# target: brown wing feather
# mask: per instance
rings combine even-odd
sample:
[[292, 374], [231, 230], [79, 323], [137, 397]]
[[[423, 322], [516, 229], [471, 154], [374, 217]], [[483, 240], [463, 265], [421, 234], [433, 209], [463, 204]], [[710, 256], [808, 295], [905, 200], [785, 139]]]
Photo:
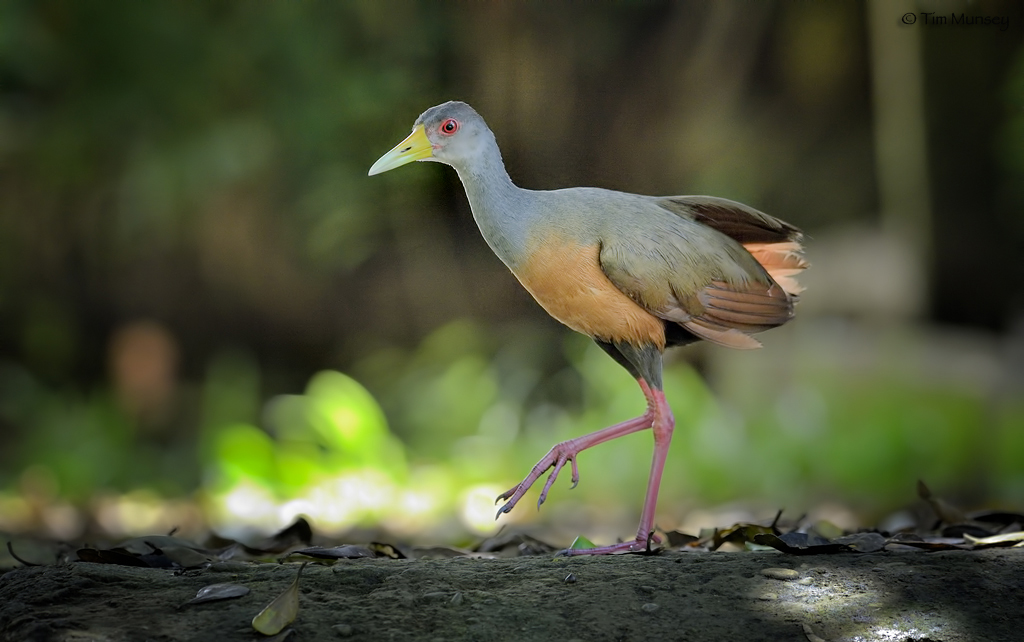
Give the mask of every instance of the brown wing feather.
[[681, 325], [698, 336], [715, 343], [735, 348], [760, 348], [760, 343], [748, 335], [782, 325], [793, 317], [793, 300], [778, 284], [772, 283], [767, 289], [764, 284], [752, 281], [742, 285], [733, 285], [716, 280], [697, 294], [697, 298], [703, 306], [703, 312], [687, 320], [681, 321]]
[[736, 349], [753, 349], [760, 348], [762, 344], [757, 340], [741, 331], [734, 328], [730, 328], [702, 319], [692, 319], [679, 325], [700, 338], [715, 344]]
[[666, 208], [684, 217], [689, 217], [730, 237], [742, 244], [759, 243], [768, 244], [795, 240], [798, 244], [802, 234], [799, 229], [787, 223], [741, 203], [721, 198], [706, 196], [681, 196], [663, 198], [660, 203]]
[[698, 295], [705, 307], [705, 312], [700, 317], [747, 332], [758, 332], [783, 324], [793, 317], [793, 302], [779, 285], [773, 284], [765, 291], [763, 285], [754, 283], [747, 284], [755, 287], [760, 286], [757, 290], [738, 291], [723, 282], [714, 282]]

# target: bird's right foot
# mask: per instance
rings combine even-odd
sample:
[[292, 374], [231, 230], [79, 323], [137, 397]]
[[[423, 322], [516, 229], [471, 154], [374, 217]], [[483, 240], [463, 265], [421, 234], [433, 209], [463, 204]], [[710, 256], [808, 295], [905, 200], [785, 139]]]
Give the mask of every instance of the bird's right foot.
[[538, 508], [543, 504], [552, 485], [565, 464], [571, 461], [572, 479], [572, 487], [575, 488], [579, 481], [579, 474], [576, 461], [579, 453], [586, 449], [618, 437], [651, 427], [654, 420], [654, 412], [650, 407], [644, 415], [577, 438], [568, 440], [555, 445], [533, 468], [524, 480], [497, 497], [496, 502], [508, 500], [497, 512], [496, 518], [502, 514], [510, 512], [518, 502], [546, 470], [553, 468], [538, 499]]
[[532, 469], [528, 476], [521, 482], [498, 496], [495, 501], [509, 500], [500, 507], [496, 515], [496, 519], [502, 514], [509, 513], [543, 473], [549, 469], [553, 468], [538, 499], [538, 509], [543, 504], [552, 485], [566, 463], [571, 461], [571, 474], [572, 488], [575, 488], [579, 481], [579, 475], [576, 458], [581, 449], [577, 447], [574, 439], [555, 445]]

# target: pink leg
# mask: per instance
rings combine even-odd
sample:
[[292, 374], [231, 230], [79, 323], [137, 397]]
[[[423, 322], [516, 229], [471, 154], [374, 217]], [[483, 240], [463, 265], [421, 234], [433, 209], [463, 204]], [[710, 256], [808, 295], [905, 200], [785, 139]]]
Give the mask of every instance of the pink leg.
[[675, 421], [662, 390], [650, 390], [643, 386], [651, 404], [654, 416], [652, 425], [655, 444], [653, 459], [645, 499], [635, 540], [619, 544], [591, 549], [567, 550], [566, 555], [595, 555], [628, 552], [641, 552], [649, 549], [651, 541], [661, 541], [654, 534], [654, 520], [658, 494], [669, 447], [674, 429]]
[[543, 503], [552, 484], [567, 461], [572, 461], [572, 482], [574, 488], [579, 480], [576, 457], [583, 450], [618, 437], [652, 427], [655, 440], [654, 456], [639, 527], [635, 540], [616, 545], [584, 550], [569, 550], [568, 554], [604, 554], [648, 550], [649, 540], [660, 541], [653, 533], [654, 515], [661, 478], [674, 427], [674, 418], [661, 390], [652, 390], [643, 379], [637, 380], [648, 401], [648, 409], [642, 416], [581, 437], [557, 444], [535, 465], [528, 476], [520, 483], [499, 496], [498, 500], [510, 500], [498, 510], [498, 516], [509, 512], [546, 470], [553, 468], [539, 497], [538, 507]]

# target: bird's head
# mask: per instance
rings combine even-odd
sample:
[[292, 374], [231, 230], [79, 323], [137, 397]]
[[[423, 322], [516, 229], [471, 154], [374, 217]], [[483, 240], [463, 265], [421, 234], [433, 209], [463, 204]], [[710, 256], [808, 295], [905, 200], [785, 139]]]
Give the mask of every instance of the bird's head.
[[463, 102], [451, 101], [426, 110], [416, 121], [412, 132], [408, 137], [374, 163], [367, 174], [376, 175], [415, 161], [436, 161], [459, 167], [480, 156], [488, 145], [494, 145], [493, 135], [482, 118], [473, 108]]

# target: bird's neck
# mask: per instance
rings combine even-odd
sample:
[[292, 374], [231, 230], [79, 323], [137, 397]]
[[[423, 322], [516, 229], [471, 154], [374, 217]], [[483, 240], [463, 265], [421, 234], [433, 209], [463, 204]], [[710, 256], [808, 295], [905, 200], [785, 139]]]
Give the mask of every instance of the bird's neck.
[[519, 188], [515, 186], [508, 174], [496, 145], [493, 145], [473, 163], [455, 167], [463, 184], [475, 216], [479, 216], [479, 212], [497, 211], [503, 203], [515, 198]]
[[514, 184], [506, 171], [496, 144], [494, 144], [470, 166], [465, 165], [455, 167], [463, 184], [476, 222], [489, 246], [508, 267], [515, 268], [517, 258], [523, 255], [522, 249], [525, 245], [526, 217], [528, 210], [526, 203], [528, 190], [523, 190]]

